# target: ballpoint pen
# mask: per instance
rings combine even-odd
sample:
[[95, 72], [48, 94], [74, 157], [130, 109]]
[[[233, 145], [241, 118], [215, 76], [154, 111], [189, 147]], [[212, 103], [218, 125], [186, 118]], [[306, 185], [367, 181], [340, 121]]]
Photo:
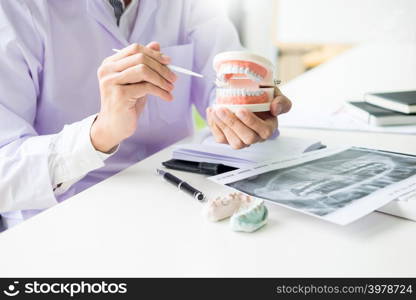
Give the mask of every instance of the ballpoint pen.
[[174, 185], [179, 189], [190, 195], [194, 198], [200, 201], [204, 201], [205, 197], [203, 193], [190, 185], [186, 182], [182, 180], [168, 172], [162, 171], [164, 170], [157, 169], [157, 174], [161, 175], [165, 180]]
[[[170, 64], [166, 66], [173, 71], [177, 71], [176, 72], [192, 76], [203, 78], [203, 75], [194, 72], [178, 66], [175, 66]], [[111, 49], [115, 52], [120, 52], [120, 50], [118, 49]]]

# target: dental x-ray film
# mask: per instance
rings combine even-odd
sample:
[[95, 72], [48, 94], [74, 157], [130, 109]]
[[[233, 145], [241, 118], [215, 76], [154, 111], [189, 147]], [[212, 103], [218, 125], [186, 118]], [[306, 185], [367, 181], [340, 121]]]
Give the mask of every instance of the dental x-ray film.
[[222, 184], [247, 194], [316, 217], [341, 225], [345, 225], [357, 220], [387, 204], [404, 194], [416, 191], [416, 157], [402, 154], [353, 147], [351, 148], [325, 149], [282, 160], [259, 164], [251, 168], [241, 169], [209, 178], [213, 181]]

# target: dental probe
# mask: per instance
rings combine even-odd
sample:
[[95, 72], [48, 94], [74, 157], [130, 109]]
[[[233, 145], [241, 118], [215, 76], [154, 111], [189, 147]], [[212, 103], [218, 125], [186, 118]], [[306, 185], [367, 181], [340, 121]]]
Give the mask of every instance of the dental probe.
[[[186, 69], [178, 66], [170, 65], [170, 64], [166, 66], [173, 71], [175, 71], [179, 73], [181, 73], [192, 76], [203, 78], [203, 75]], [[119, 52], [122, 50], [116, 49], [111, 49], [115, 52]]]

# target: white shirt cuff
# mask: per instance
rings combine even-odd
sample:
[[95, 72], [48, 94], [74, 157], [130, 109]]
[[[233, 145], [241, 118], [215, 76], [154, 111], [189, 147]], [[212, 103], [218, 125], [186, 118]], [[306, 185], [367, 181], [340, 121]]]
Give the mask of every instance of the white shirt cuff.
[[64, 127], [63, 131], [59, 134], [54, 142], [54, 152], [56, 153], [54, 161], [52, 162], [53, 181], [54, 186], [60, 185], [70, 181], [77, 181], [91, 171], [98, 169], [104, 166], [104, 161], [118, 151], [118, 147], [110, 153], [103, 153], [95, 149], [91, 141], [90, 134], [91, 128], [96, 118], [96, 114], [81, 121]]

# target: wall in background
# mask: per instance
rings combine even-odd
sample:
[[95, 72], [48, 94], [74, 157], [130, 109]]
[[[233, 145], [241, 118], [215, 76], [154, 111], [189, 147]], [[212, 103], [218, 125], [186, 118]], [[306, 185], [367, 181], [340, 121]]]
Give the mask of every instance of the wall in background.
[[359, 43], [373, 41], [400, 42], [416, 42], [416, 0], [279, 0], [276, 8], [277, 18], [275, 34], [278, 42], [315, 43]]
[[248, 50], [266, 57], [274, 63], [276, 62], [277, 54], [277, 48], [274, 42], [275, 12], [276, 0], [223, 0], [228, 12], [229, 17], [237, 27], [242, 43]]

